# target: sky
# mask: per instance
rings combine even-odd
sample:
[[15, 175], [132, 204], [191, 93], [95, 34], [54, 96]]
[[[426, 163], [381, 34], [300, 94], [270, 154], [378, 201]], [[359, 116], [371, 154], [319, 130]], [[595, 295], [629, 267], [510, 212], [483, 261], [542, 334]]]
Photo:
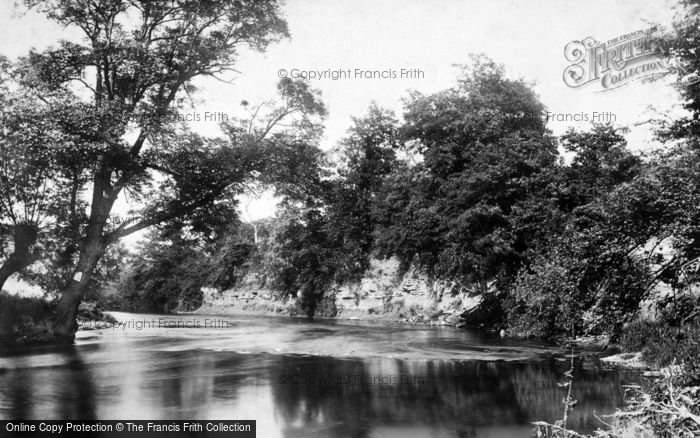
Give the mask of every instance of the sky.
[[[402, 115], [401, 99], [412, 89], [428, 94], [453, 86], [459, 71], [457, 65], [467, 63], [471, 54], [483, 53], [505, 67], [508, 76], [532, 81], [541, 100], [551, 113], [590, 114], [594, 112], [613, 114], [615, 124], [632, 128], [627, 138], [631, 149], [643, 150], [654, 146], [649, 127], [641, 123], [653, 115], [651, 108], [660, 113], [677, 112], [678, 96], [666, 79], [649, 83], [633, 82], [625, 87], [605, 93], [597, 93], [590, 87], [570, 88], [562, 80], [563, 71], [570, 63], [564, 58], [564, 48], [568, 42], [589, 37], [604, 41], [658, 24], [669, 24], [673, 16], [674, 0], [593, 0], [581, 1], [559, 0], [287, 0], [283, 7], [292, 37], [271, 47], [264, 53], [244, 52], [236, 66], [239, 73], [225, 78], [234, 81], [230, 84], [212, 80], [199, 81], [200, 92], [195, 111], [234, 114], [244, 99], [255, 105], [273, 96], [282, 68], [289, 75], [305, 71], [348, 70], [395, 71], [396, 78], [328, 78], [312, 80], [312, 85], [320, 91], [329, 112], [322, 147], [330, 150], [352, 124], [352, 117], [362, 116], [373, 101]], [[15, 7], [15, 0], [0, 0], [0, 28], [3, 36], [0, 40], [0, 53], [11, 58], [25, 54], [32, 47], [39, 49], [52, 45], [58, 38], [77, 39], [79, 34], [63, 28], [34, 13]], [[261, 199], [246, 197], [243, 219], [256, 219], [274, 214], [274, 199], [264, 194]], [[551, 121], [548, 126], [557, 135], [570, 126], [585, 128], [589, 124]], [[205, 133], [217, 130], [214, 122], [193, 122], [193, 128]], [[401, 69], [421, 71], [420, 77], [400, 78]]]

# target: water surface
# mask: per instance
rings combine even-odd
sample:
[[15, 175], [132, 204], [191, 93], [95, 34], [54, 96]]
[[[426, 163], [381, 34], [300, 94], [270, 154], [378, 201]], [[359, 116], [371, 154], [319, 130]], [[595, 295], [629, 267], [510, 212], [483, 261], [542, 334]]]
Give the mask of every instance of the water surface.
[[[563, 352], [542, 344], [509, 340], [463, 330], [382, 323], [323, 321], [317, 322], [284, 318], [237, 316], [166, 316], [117, 313], [122, 325], [108, 329], [80, 332], [74, 346], [34, 348], [0, 358], [0, 419], [256, 419], [259, 437], [525, 437], [531, 435], [531, 421], [554, 421], [561, 418], [565, 389], [558, 386], [571, 363]], [[585, 433], [602, 425], [593, 414], [609, 414], [622, 405], [625, 385], [639, 383], [639, 373], [606, 368], [584, 355], [577, 358], [572, 397], [579, 402], [570, 416], [569, 427]]]

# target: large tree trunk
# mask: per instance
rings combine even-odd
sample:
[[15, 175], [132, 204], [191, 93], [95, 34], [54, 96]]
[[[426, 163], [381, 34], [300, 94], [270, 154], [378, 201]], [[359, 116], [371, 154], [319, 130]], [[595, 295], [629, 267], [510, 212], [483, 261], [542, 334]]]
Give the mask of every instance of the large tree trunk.
[[80, 243], [80, 253], [76, 269], [68, 285], [63, 290], [56, 309], [52, 326], [54, 334], [57, 338], [67, 341], [72, 341], [78, 328], [77, 321], [78, 308], [95, 269], [105, 250], [107, 243], [103, 236], [104, 226], [119, 192], [112, 189], [109, 182], [110, 169], [104, 165], [99, 173], [95, 176], [90, 221], [84, 237]]
[[0, 268], [0, 291], [10, 276], [22, 270], [32, 264], [37, 259], [30, 251], [31, 246], [35, 243], [37, 236], [37, 231], [36, 226], [29, 224], [19, 224], [14, 226], [14, 251], [3, 264]]
[[73, 340], [78, 327], [77, 322], [77, 317], [78, 309], [93, 272], [104, 252], [104, 248], [100, 237], [96, 239], [89, 239], [81, 252], [77, 267], [71, 280], [67, 287], [63, 290], [56, 309], [53, 324], [53, 330], [55, 335], [59, 338], [69, 341]]

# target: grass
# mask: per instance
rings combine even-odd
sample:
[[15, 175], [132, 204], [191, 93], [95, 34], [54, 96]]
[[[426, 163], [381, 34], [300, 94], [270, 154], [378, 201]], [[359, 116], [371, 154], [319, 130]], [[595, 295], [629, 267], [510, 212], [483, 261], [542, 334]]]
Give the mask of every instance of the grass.
[[698, 321], [689, 322], [677, 327], [671, 326], [661, 321], [636, 321], [629, 325], [624, 332], [620, 340], [620, 347], [627, 352], [641, 352], [643, 361], [658, 368], [674, 365], [682, 366], [684, 370], [683, 376], [684, 381], [679, 383], [683, 385], [691, 385], [700, 384], [700, 331], [700, 325]]

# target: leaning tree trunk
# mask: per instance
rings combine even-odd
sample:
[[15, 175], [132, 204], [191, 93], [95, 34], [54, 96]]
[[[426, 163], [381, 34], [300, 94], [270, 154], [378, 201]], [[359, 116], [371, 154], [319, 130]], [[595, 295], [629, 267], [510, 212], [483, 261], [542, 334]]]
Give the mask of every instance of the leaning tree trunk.
[[59, 338], [68, 341], [72, 341], [78, 328], [77, 321], [78, 308], [91, 278], [92, 274], [98, 263], [104, 251], [101, 239], [95, 240], [91, 239], [80, 253], [78, 264], [73, 276], [66, 288], [62, 292], [61, 297], [56, 308], [52, 327], [55, 335]]
[[35, 225], [31, 224], [19, 224], [14, 226], [14, 251], [6, 260], [0, 268], [0, 291], [11, 275], [19, 272], [33, 263], [37, 259], [30, 251], [31, 246], [35, 243], [37, 236], [37, 230]]
[[103, 237], [104, 226], [119, 192], [111, 190], [109, 183], [109, 176], [111, 172], [106, 166], [95, 176], [90, 222], [87, 228], [86, 233], [80, 244], [80, 252], [78, 262], [72, 278], [68, 284], [63, 290], [56, 309], [52, 324], [53, 333], [59, 340], [72, 341], [78, 328], [77, 321], [78, 309], [96, 266], [103, 255], [107, 244]]

